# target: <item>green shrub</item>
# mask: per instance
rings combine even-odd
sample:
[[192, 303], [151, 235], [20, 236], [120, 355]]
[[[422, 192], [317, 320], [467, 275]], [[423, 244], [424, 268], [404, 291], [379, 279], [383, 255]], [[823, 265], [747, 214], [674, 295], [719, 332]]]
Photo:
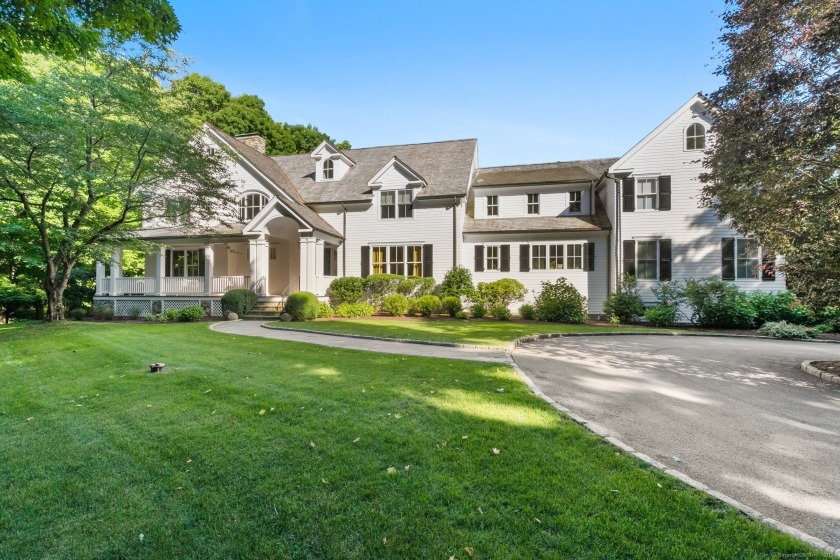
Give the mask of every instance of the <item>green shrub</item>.
[[333, 309], [328, 302], [319, 302], [317, 313], [317, 318], [331, 318], [333, 315]]
[[338, 305], [342, 303], [357, 303], [363, 298], [365, 289], [363, 279], [358, 277], [344, 277], [333, 280], [328, 288], [327, 293], [333, 305]]
[[653, 326], [660, 327], [668, 327], [673, 325], [677, 318], [678, 312], [678, 308], [659, 303], [645, 310], [644, 315], [645, 319]]
[[335, 311], [338, 316], [344, 318], [362, 318], [371, 316], [375, 311], [373, 306], [365, 302], [358, 302], [353, 304], [347, 303], [343, 303], [337, 306]]
[[113, 320], [114, 316], [114, 310], [112, 306], [104, 303], [100, 303], [92, 306], [90, 313], [90, 316], [94, 319], [99, 320], [103, 320], [108, 321]]
[[755, 322], [756, 313], [750, 304], [749, 297], [735, 285], [714, 276], [700, 280], [691, 279], [686, 282], [684, 290], [686, 299], [692, 310], [691, 322], [703, 327], [726, 328], [751, 328]]
[[42, 318], [44, 307], [46, 303], [45, 291], [29, 286], [24, 286], [12, 284], [9, 280], [0, 275], [0, 312], [7, 323], [12, 316], [20, 319], [31, 318]]
[[428, 277], [408, 277], [399, 282], [396, 289], [397, 293], [401, 294], [407, 297], [420, 297], [424, 295], [429, 295], [433, 294], [435, 287], [435, 282], [434, 278]]
[[494, 318], [498, 320], [509, 320], [511, 317], [511, 313], [507, 306], [501, 305], [497, 305], [491, 308], [491, 312]]
[[79, 321], [86, 317], [88, 314], [87, 310], [80, 308], [76, 308], [71, 310], [67, 313], [67, 317], [70, 319]]
[[811, 324], [815, 322], [814, 314], [806, 307], [797, 301], [795, 295], [788, 291], [776, 292], [767, 292], [755, 291], [748, 295], [750, 305], [756, 314], [755, 321], [755, 326], [760, 326], [767, 322], [776, 322], [783, 321], [796, 324]]
[[170, 322], [177, 321], [179, 317], [179, 311], [175, 309], [169, 309], [159, 314], [160, 322]]
[[536, 314], [534, 306], [529, 304], [525, 304], [520, 307], [519, 312], [519, 316], [523, 319], [527, 320], [531, 320], [535, 319]]
[[455, 317], [456, 313], [460, 312], [462, 309], [462, 303], [460, 298], [455, 296], [446, 296], [440, 299], [440, 304], [442, 311], [446, 313], [451, 317]]
[[142, 311], [140, 307], [135, 305], [129, 308], [127, 314], [129, 318], [136, 319], [141, 315]]
[[632, 323], [638, 320], [638, 318], [645, 314], [645, 307], [642, 298], [638, 291], [636, 277], [624, 274], [618, 291], [614, 293], [609, 294], [604, 303], [604, 311], [607, 315], [617, 317], [621, 323]]
[[462, 310], [457, 312], [456, 313], [454, 317], [457, 319], [465, 320], [469, 318], [468, 317], [467, 313]]
[[380, 308], [382, 302], [386, 296], [397, 293], [397, 288], [404, 279], [404, 276], [389, 274], [370, 274], [364, 281], [364, 287], [366, 296], [368, 300], [376, 309]]
[[815, 330], [811, 328], [786, 322], [787, 321], [781, 321], [777, 322], [767, 322], [758, 330], [761, 334], [772, 338], [785, 339], [805, 339], [810, 338], [814, 335]]
[[480, 282], [477, 287], [477, 291], [478, 299], [490, 307], [501, 306], [508, 307], [515, 302], [523, 300], [528, 291], [523, 284], [517, 280], [509, 278], [503, 278], [501, 279], [487, 283]]
[[428, 317], [438, 312], [441, 306], [441, 301], [437, 296], [431, 295], [426, 295], [417, 299], [417, 311], [424, 316]]
[[486, 306], [482, 303], [479, 302], [474, 304], [471, 308], [471, 313], [473, 318], [480, 319], [486, 317], [487, 313]]
[[831, 332], [840, 333], [840, 308], [831, 306], [825, 308], [817, 314], [817, 320], [821, 323], [831, 328]]
[[385, 297], [383, 300], [381, 308], [387, 313], [395, 317], [405, 315], [408, 311], [410, 306], [408, 298], [401, 294], [392, 294]]
[[418, 298], [408, 298], [408, 308], [405, 315], [411, 316], [415, 316], [419, 314], [418, 303]]
[[197, 322], [202, 320], [205, 316], [205, 310], [200, 306], [189, 306], [178, 311], [177, 320], [181, 322]]
[[235, 313], [240, 317], [247, 315], [256, 304], [258, 300], [258, 295], [253, 290], [243, 289], [234, 289], [225, 293], [221, 299], [222, 314], [224, 318], [231, 312]]
[[290, 294], [285, 304], [284, 312], [292, 316], [293, 320], [298, 321], [307, 321], [315, 319], [318, 314], [319, 302], [316, 295], [310, 292], [301, 291]]
[[461, 266], [457, 266], [448, 271], [440, 285], [438, 292], [440, 297], [452, 296], [464, 299], [471, 299], [475, 297], [475, 289], [473, 283], [471, 272], [466, 268]]
[[535, 308], [536, 318], [541, 321], [568, 323], [584, 323], [587, 318], [586, 298], [572, 285], [564, 278], [558, 278], [554, 283], [548, 282], [542, 282], [542, 289], [535, 302]]

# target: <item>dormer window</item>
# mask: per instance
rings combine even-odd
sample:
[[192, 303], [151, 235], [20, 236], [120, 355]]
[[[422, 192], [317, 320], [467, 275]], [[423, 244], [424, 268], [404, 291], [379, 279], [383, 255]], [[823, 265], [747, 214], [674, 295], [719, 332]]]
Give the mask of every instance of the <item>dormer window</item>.
[[702, 124], [694, 123], [689, 126], [686, 130], [686, 150], [701, 150], [705, 148], [706, 130]]
[[380, 192], [381, 219], [405, 218], [409, 218], [413, 216], [413, 198], [411, 190], [389, 190]]
[[326, 180], [334, 179], [334, 162], [332, 159], [328, 159], [323, 162], [323, 169], [322, 178]]
[[239, 202], [239, 217], [241, 222], [246, 223], [255, 217], [263, 208], [267, 202], [267, 198], [264, 194], [258, 193], [249, 193], [242, 197]]

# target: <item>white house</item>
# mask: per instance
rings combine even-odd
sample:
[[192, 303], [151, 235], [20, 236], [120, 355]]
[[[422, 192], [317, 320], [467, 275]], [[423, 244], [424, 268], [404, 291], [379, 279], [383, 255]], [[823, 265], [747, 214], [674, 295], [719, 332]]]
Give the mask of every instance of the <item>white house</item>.
[[543, 282], [565, 277], [588, 299], [590, 314], [602, 314], [604, 300], [625, 272], [636, 275], [647, 299], [651, 285], [660, 280], [720, 275], [746, 289], [783, 290], [785, 281], [773, 271], [773, 259], [751, 240], [740, 238], [710, 210], [698, 207], [700, 160], [713, 124], [706, 100], [697, 94], [621, 158], [479, 168], [475, 139], [342, 150], [325, 141], [310, 154], [271, 157], [264, 155], [265, 141], [255, 134], [232, 137], [208, 124], [205, 140], [231, 153], [230, 171], [240, 185], [236, 197], [240, 221], [234, 228], [211, 224], [197, 233], [179, 226], [176, 219], [148, 220], [136, 235], [161, 247], [147, 256], [144, 278], [122, 278], [119, 251], [108, 268], [98, 264], [96, 302], [111, 302], [117, 315], [202, 305], [213, 316], [221, 315], [220, 298], [229, 288], [253, 287], [264, 301], [277, 301], [300, 289], [324, 297], [333, 278], [381, 273], [434, 277], [438, 282], [456, 264], [470, 268], [477, 283], [512, 276], [528, 287], [531, 301]]

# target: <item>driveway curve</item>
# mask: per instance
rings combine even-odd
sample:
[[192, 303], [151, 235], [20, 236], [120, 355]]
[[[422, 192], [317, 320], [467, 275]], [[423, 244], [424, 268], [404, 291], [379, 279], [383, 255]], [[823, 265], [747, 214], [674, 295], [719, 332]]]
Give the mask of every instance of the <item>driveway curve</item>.
[[606, 430], [635, 449], [775, 519], [821, 539], [840, 548], [840, 387], [801, 372], [801, 361], [840, 359], [840, 345], [741, 338], [635, 336], [631, 337], [572, 337], [524, 344], [513, 353], [513, 358], [541, 390], [560, 404]]

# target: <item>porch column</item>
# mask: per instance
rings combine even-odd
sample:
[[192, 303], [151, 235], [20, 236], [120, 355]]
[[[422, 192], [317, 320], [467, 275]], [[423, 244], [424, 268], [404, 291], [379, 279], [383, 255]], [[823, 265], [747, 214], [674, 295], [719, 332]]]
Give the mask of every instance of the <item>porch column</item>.
[[211, 295], [213, 292], [213, 285], [212, 287], [214, 271], [214, 259], [213, 244], [207, 244], [204, 249], [205, 255], [205, 295]]
[[317, 295], [324, 295], [325, 290], [323, 285], [324, 271], [324, 245], [325, 243], [323, 239], [317, 239], [315, 242], [315, 276], [316, 280], [315, 282], [316, 290], [312, 291]]
[[119, 295], [118, 279], [122, 277], [122, 248], [118, 248], [113, 250], [110, 264], [111, 268], [111, 291], [113, 295]]
[[166, 251], [165, 247], [159, 247], [155, 255], [155, 295], [163, 295], [163, 280], [165, 272], [165, 267]]
[[249, 240], [249, 270], [251, 278], [251, 282], [255, 284], [255, 289], [258, 295], [264, 295], [267, 293], [268, 269], [268, 244], [264, 234], [257, 238]]
[[301, 237], [299, 242], [300, 248], [300, 291], [308, 291], [314, 293], [317, 289], [315, 284], [316, 278], [315, 239], [311, 237]]
[[102, 295], [108, 291], [104, 286], [105, 276], [105, 265], [100, 261], [96, 261], [96, 290], [95, 295], [99, 296]]

